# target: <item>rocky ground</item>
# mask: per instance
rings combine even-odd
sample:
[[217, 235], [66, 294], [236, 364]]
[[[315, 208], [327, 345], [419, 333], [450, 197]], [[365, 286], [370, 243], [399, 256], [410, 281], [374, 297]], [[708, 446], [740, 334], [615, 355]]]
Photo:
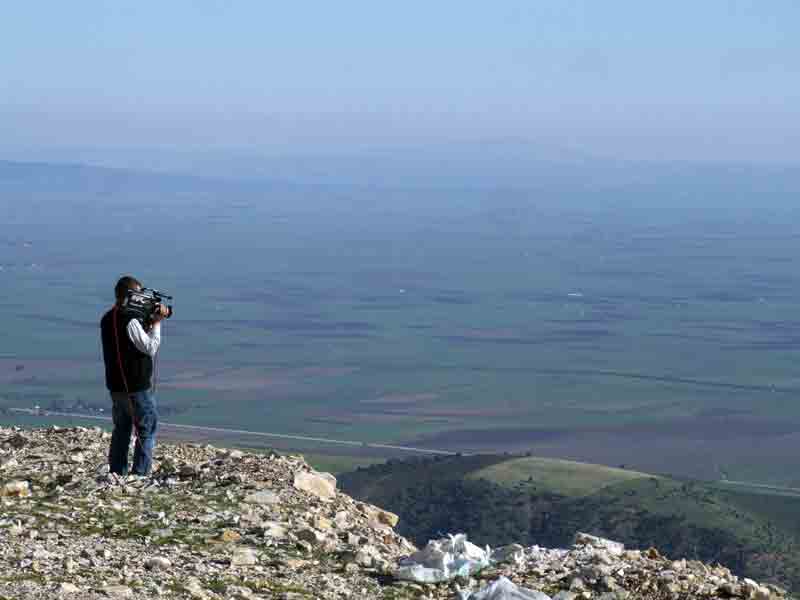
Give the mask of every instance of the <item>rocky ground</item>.
[[31, 430], [0, 428], [0, 600], [70, 598], [77, 600], [101, 598], [291, 599], [322, 598], [386, 599], [465, 598], [503, 575], [519, 585], [559, 600], [637, 598], [736, 598], [775, 599], [786, 597], [784, 590], [735, 577], [724, 567], [662, 557], [654, 550], [629, 552], [616, 543], [580, 534], [573, 549], [556, 550], [511, 546], [495, 550], [496, 563], [475, 576], [429, 586], [395, 579], [398, 561], [417, 549], [393, 530], [397, 516], [337, 492], [334, 477], [314, 472], [301, 457], [260, 454], [189, 444], [159, 444], [152, 475], [146, 478], [109, 476], [105, 463], [110, 434], [98, 428], [55, 428]]

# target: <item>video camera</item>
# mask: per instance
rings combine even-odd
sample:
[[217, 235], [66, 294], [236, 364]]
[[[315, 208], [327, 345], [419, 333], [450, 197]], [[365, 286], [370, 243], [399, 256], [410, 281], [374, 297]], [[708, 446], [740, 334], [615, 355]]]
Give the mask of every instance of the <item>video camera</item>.
[[173, 313], [172, 305], [164, 303], [173, 299], [171, 296], [150, 288], [143, 288], [139, 290], [128, 289], [121, 308], [127, 313], [138, 319], [144, 324], [148, 324], [153, 321], [152, 317], [156, 313], [158, 305], [163, 305], [167, 307], [168, 311], [165, 318], [170, 318]]

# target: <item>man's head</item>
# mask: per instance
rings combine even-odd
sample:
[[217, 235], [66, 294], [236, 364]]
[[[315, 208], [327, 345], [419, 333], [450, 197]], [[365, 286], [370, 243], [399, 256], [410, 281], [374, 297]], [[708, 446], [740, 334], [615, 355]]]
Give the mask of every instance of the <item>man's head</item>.
[[115, 295], [117, 304], [121, 304], [127, 294], [128, 290], [139, 290], [142, 288], [142, 284], [135, 278], [131, 276], [122, 276], [115, 285]]

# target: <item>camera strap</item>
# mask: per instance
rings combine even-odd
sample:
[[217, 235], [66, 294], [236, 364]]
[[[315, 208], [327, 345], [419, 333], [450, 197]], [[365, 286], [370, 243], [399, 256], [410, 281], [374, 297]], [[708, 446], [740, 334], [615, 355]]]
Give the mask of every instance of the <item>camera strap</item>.
[[133, 427], [134, 439], [134, 444], [140, 444], [139, 439], [138, 424], [136, 418], [135, 408], [133, 398], [129, 391], [129, 389], [124, 371], [119, 343], [118, 322], [117, 317], [118, 307], [116, 304], [113, 309], [113, 326], [118, 365], [128, 400], [128, 409], [130, 414]]
[[121, 377], [125, 388], [126, 394], [130, 395], [128, 386], [124, 371], [119, 343], [118, 324], [117, 316], [118, 308], [116, 304], [113, 309], [113, 325], [117, 359]]

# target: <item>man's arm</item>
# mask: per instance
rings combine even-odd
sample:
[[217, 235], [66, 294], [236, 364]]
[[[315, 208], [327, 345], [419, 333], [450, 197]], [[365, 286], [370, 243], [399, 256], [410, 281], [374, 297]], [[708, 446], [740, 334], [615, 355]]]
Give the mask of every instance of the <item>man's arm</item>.
[[130, 339], [138, 350], [151, 357], [155, 356], [159, 348], [161, 340], [161, 325], [158, 321], [154, 323], [149, 333], [145, 331], [141, 323], [136, 319], [131, 319], [127, 326], [127, 333]]

